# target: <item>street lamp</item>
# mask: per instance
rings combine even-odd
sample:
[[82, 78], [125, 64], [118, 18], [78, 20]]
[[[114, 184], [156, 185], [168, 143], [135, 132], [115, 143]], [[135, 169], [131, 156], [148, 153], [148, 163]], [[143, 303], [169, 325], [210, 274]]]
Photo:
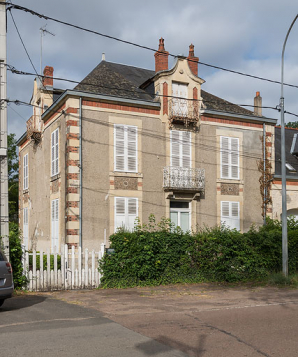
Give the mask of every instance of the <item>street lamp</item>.
[[294, 24], [298, 17], [297, 14], [291, 25], [287, 33], [283, 46], [282, 54], [281, 73], [281, 96], [280, 100], [281, 122], [281, 162], [282, 184], [282, 257], [283, 273], [287, 278], [288, 274], [288, 248], [287, 225], [287, 216], [286, 181], [286, 164], [285, 141], [285, 134], [284, 111], [284, 98], [283, 94], [284, 76], [284, 55], [286, 43], [290, 32]]

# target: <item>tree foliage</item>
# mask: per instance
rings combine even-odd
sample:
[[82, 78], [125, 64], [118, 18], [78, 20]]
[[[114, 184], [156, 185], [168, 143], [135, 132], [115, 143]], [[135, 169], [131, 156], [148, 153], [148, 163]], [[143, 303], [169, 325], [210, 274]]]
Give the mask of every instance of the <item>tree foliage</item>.
[[296, 122], [290, 122], [286, 123], [286, 127], [289, 128], [293, 128], [298, 129], [298, 121], [294, 121]]
[[8, 183], [9, 205], [9, 218], [10, 222], [18, 222], [18, 188], [19, 190], [18, 183], [18, 170], [19, 166], [17, 148], [15, 134], [8, 134], [7, 141], [8, 139], [8, 154], [7, 152], [8, 160]]

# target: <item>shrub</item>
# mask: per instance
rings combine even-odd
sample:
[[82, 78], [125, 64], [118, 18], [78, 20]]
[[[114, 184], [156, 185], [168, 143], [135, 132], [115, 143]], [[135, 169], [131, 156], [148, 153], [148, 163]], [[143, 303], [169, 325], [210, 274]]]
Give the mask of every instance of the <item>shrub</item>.
[[[37, 251], [36, 264], [36, 270], [40, 270], [40, 258], [39, 253], [41, 253]], [[50, 270], [54, 270], [54, 254], [50, 254]], [[43, 255], [43, 270], [47, 270], [47, 255]], [[61, 269], [61, 255], [58, 255], [57, 253], [57, 268], [58, 270]], [[33, 264], [33, 256], [31, 255], [29, 255], [29, 265], [30, 269], [32, 268]]]
[[21, 243], [20, 232], [18, 226], [18, 224], [11, 222], [9, 225], [9, 239], [10, 261], [12, 266], [14, 283], [16, 289], [20, 289], [26, 285], [27, 284], [27, 280], [26, 276], [23, 274], [22, 259], [22, 248]]
[[[149, 224], [145, 226], [138, 225], [133, 233], [120, 230], [110, 237], [111, 246], [114, 250], [114, 254], [104, 256], [99, 262], [102, 275], [101, 287], [122, 287], [165, 284], [180, 282], [220, 281], [233, 282], [264, 279], [268, 274], [281, 271], [282, 265], [282, 238], [280, 222], [267, 219], [267, 225], [257, 229], [253, 227], [246, 233], [241, 233], [235, 230], [231, 230], [225, 227], [206, 228], [194, 233], [184, 233], [179, 229], [174, 229], [166, 219], [156, 226], [154, 218], [150, 217]], [[298, 271], [298, 223], [289, 219], [289, 272], [294, 273]]]

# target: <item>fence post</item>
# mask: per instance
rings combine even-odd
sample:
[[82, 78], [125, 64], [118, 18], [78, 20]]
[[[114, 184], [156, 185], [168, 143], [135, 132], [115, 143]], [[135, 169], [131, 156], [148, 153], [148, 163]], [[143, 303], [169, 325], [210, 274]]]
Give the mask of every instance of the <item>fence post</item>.
[[65, 255], [65, 289], [69, 288], [68, 287], [68, 246], [66, 243], [64, 247]]
[[61, 244], [61, 249], [60, 247], [61, 251], [61, 288], [64, 289], [65, 289], [65, 257], [64, 246], [65, 245]]
[[58, 271], [57, 254], [57, 246], [55, 246], [54, 249], [54, 289], [57, 289], [58, 287]]
[[50, 260], [50, 250], [51, 249], [47, 248], [47, 290], [51, 290], [51, 277]]
[[71, 253], [71, 272], [72, 280], [71, 289], [75, 289], [75, 248], [76, 247], [72, 246]]
[[87, 285], [87, 288], [89, 284], [88, 279], [88, 257], [89, 259], [88, 254], [88, 248], [86, 248], [85, 251], [85, 258], [84, 256], [85, 260], [85, 288]]
[[78, 276], [79, 274], [78, 278], [79, 282], [78, 281], [79, 287], [80, 288], [82, 288], [82, 250], [81, 246], [79, 246], [78, 251]]
[[37, 289], [37, 282], [36, 265], [36, 251], [34, 248], [33, 253], [33, 258], [32, 256], [33, 264], [33, 286], [32, 286], [34, 291], [38, 290]]
[[39, 269], [40, 273], [39, 275], [40, 281], [39, 289], [42, 290], [44, 289], [44, 281], [43, 277], [44, 279], [43, 272], [43, 252], [44, 251], [40, 250], [40, 265]]
[[91, 283], [92, 287], [95, 287], [95, 283], [96, 285], [95, 280], [95, 252], [96, 251], [92, 250], [92, 255], [91, 259], [92, 259], [91, 265], [92, 263], [91, 270]]

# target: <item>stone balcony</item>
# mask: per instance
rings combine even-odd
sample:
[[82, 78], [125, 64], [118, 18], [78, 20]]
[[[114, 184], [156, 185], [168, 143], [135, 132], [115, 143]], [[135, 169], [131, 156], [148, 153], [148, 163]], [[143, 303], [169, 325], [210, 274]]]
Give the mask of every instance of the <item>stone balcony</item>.
[[197, 192], [204, 191], [205, 185], [205, 169], [194, 168], [172, 167], [164, 167], [163, 172], [163, 186], [165, 190], [176, 190], [183, 191], [185, 190], [193, 192]]

